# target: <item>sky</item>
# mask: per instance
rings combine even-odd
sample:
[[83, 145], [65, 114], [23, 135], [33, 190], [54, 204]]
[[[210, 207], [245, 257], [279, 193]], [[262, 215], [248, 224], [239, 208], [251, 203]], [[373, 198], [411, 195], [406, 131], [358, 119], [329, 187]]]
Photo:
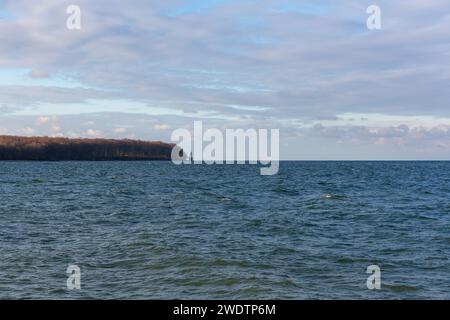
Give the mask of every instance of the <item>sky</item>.
[[[34, 136], [97, 137], [170, 141], [171, 132], [179, 128], [192, 128], [195, 120], [202, 120], [204, 128], [280, 129], [280, 155], [283, 160], [450, 160], [450, 0], [344, 0], [340, 1], [322, 0], [308, 1], [294, 0], [121, 0], [0, 0], [0, 134]], [[78, 5], [81, 10], [81, 30], [69, 30], [66, 26], [68, 5]], [[368, 6], [374, 4], [381, 8], [381, 30], [369, 30], [366, 25]]]

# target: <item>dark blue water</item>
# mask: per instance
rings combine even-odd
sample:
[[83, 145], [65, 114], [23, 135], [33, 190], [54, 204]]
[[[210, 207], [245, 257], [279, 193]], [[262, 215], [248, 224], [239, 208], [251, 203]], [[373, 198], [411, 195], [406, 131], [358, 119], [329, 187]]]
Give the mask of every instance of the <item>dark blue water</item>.
[[[0, 298], [35, 298], [64, 299], [80, 298], [197, 299], [290, 299], [335, 298], [341, 299], [416, 298], [450, 299], [450, 162], [282, 162], [277, 176], [260, 176], [258, 167], [250, 165], [194, 165], [176, 166], [169, 162], [0, 162]], [[373, 264], [379, 265], [382, 273], [382, 290], [368, 290], [366, 268]], [[81, 290], [68, 291], [66, 269], [71, 263], [81, 267]]]

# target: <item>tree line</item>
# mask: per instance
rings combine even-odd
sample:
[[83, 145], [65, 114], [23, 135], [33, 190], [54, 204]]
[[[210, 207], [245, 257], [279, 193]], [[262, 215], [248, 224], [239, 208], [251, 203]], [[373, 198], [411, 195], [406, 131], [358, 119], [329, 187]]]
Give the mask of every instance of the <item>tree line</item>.
[[172, 150], [175, 145], [158, 141], [154, 142], [128, 139], [121, 140], [107, 139], [76, 139], [53, 137], [31, 137], [9, 136], [0, 136], [0, 160], [30, 160], [53, 161], [75, 160], [80, 161], [132, 160], [170, 160]]

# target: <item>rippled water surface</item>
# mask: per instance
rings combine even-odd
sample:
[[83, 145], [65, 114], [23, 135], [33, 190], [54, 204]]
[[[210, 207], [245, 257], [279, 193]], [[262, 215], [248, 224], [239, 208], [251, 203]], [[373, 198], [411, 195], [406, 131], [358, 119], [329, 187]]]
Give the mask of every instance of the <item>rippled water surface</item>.
[[[0, 298], [29, 298], [70, 299], [74, 298], [177, 299], [238, 299], [393, 298], [450, 298], [450, 162], [282, 162], [278, 176], [260, 176], [258, 166], [202, 165], [176, 166], [168, 162], [0, 162]], [[382, 273], [382, 290], [368, 290], [366, 286], [366, 267], [373, 264], [379, 265]], [[81, 268], [81, 291], [69, 291], [66, 287], [66, 268], [74, 263]]]

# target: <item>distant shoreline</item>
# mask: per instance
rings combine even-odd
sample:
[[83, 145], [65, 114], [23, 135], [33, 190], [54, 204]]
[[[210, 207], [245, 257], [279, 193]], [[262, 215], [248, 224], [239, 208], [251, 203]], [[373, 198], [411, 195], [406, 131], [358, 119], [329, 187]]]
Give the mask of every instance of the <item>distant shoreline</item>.
[[61, 161], [166, 161], [171, 160], [172, 149], [177, 145], [158, 141], [146, 141], [126, 139], [121, 140], [113, 139], [80, 139], [44, 137], [0, 136], [0, 161], [50, 161], [54, 162]]
[[39, 160], [29, 159], [18, 159], [6, 160], [0, 159], [0, 162], [49, 162], [53, 163], [62, 162], [147, 162], [145, 161], [152, 162], [159, 162], [159, 161], [163, 162], [172, 161], [169, 159], [130, 159], [122, 158], [121, 159], [117, 159], [95, 160], [45, 160], [37, 159]]

